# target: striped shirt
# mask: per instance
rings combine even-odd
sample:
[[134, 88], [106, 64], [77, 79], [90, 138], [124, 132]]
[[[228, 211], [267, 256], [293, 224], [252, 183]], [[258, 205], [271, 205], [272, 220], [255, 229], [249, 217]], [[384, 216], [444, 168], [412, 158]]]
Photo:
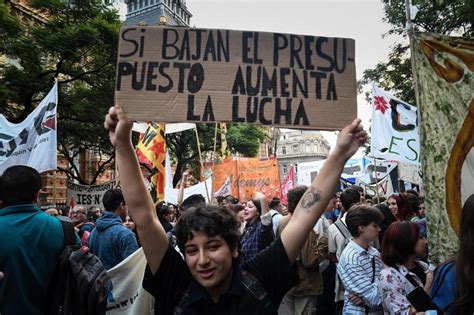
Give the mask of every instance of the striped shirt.
[[[349, 293], [355, 293], [364, 300], [367, 306], [371, 307], [372, 310], [380, 308], [381, 302], [378, 291], [379, 275], [383, 265], [378, 251], [370, 245], [368, 250], [366, 250], [352, 240], [347, 245], [340, 258], [337, 269], [338, 274], [345, 288], [344, 299], [344, 305], [343, 314], [365, 314], [365, 310], [364, 306], [359, 306], [354, 304], [349, 301]], [[373, 264], [375, 265], [375, 275], [374, 273]]]

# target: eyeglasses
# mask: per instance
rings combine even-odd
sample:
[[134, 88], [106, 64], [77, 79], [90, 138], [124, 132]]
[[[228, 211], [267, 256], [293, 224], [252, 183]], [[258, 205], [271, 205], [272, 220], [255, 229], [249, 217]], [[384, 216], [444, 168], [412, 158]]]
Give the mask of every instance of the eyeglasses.
[[85, 212], [83, 211], [73, 211], [72, 214], [72, 216], [76, 216], [80, 214], [85, 214]]

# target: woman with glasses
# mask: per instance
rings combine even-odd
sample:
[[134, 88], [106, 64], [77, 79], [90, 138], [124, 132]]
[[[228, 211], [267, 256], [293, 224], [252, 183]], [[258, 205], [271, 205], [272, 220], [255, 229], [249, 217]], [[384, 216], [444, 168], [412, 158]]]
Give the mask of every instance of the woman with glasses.
[[416, 223], [404, 221], [406, 222], [395, 222], [390, 225], [384, 236], [381, 253], [381, 258], [385, 265], [381, 272], [380, 277], [379, 293], [381, 298], [385, 314], [415, 314], [416, 309], [412, 306], [407, 297], [417, 286], [422, 287], [427, 294], [431, 288], [433, 276], [429, 269], [429, 265], [419, 260], [426, 255], [427, 246], [427, 242], [425, 238], [421, 236], [418, 225]]

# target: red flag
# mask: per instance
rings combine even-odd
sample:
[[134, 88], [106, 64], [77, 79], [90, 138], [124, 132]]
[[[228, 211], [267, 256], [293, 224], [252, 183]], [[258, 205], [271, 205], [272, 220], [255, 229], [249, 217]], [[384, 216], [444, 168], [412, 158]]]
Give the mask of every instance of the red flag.
[[71, 196], [70, 202], [69, 209], [68, 217], [71, 218], [72, 215], [72, 211], [75, 205], [74, 200], [74, 196]]
[[281, 185], [281, 203], [287, 205], [287, 195], [288, 191], [294, 187], [295, 177], [294, 171], [294, 167], [291, 167], [291, 168], [287, 176]]

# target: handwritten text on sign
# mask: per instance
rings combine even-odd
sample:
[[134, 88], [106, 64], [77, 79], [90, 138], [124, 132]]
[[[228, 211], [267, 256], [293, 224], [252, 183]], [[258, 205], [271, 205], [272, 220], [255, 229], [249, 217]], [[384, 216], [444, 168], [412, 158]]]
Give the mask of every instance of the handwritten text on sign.
[[339, 129], [356, 117], [356, 86], [354, 52], [354, 40], [350, 39], [239, 31], [158, 27], [129, 27], [121, 28], [116, 88], [116, 101], [132, 119], [143, 121], [176, 122], [211, 122], [220, 121], [282, 126], [300, 128]]

